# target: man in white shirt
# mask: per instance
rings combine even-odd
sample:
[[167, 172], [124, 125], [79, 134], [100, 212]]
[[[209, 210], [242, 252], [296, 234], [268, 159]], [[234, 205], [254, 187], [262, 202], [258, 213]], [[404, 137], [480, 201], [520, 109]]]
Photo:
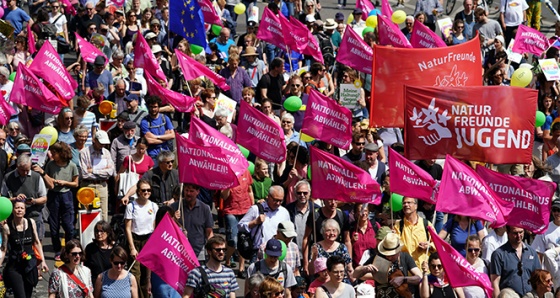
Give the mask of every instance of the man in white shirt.
[[499, 247], [506, 243], [508, 239], [506, 233], [506, 226], [494, 229], [483, 239], [482, 246], [482, 253], [481, 258], [489, 262], [491, 261], [492, 253]]
[[526, 24], [527, 17], [526, 16], [526, 11], [529, 7], [525, 0], [501, 0], [500, 9], [500, 18], [502, 29], [504, 32], [506, 47], [508, 46], [510, 41], [513, 37], [519, 25]]
[[[560, 200], [555, 200], [552, 204], [551, 211], [553, 219], [549, 224], [547, 230], [542, 234], [536, 236], [531, 246], [536, 250], [540, 257], [542, 262], [543, 258], [543, 254], [549, 249], [557, 247], [560, 247]], [[545, 269], [554, 272], [551, 268], [547, 268], [551, 265], [546, 263], [548, 262], [544, 262]], [[560, 264], [560, 259], [556, 257], [555, 261]], [[560, 276], [554, 279], [560, 281]]]
[[378, 161], [378, 152], [380, 148], [376, 143], [370, 143], [365, 146], [365, 161], [368, 167], [368, 171], [373, 179], [374, 179], [381, 185], [382, 185], [386, 175], [386, 165], [383, 163]]

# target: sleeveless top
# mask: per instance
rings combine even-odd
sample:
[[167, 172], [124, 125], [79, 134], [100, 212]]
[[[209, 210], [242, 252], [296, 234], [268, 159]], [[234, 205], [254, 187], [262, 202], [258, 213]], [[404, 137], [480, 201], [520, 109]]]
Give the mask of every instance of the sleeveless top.
[[8, 239], [8, 264], [20, 263], [20, 261], [24, 261], [22, 257], [23, 250], [24, 251], [35, 260], [35, 256], [33, 250], [32, 245], [35, 239], [34, 238], [33, 230], [29, 219], [24, 219], [27, 225], [27, 227], [23, 232], [17, 231], [12, 220], [8, 224], [10, 232]]
[[101, 298], [126, 298], [131, 297], [131, 282], [130, 278], [131, 274], [129, 272], [126, 277], [120, 280], [114, 280], [108, 277], [108, 271], [102, 272], [102, 285]]
[[450, 297], [456, 297], [453, 289], [449, 284], [443, 287], [439, 287], [433, 286], [431, 290], [432, 291], [430, 297], [431, 298]]

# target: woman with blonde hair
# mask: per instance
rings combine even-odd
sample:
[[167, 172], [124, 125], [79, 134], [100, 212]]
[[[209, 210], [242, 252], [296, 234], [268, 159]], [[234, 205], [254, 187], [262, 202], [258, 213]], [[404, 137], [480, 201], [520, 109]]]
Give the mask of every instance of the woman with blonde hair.
[[279, 282], [274, 278], [267, 276], [261, 284], [259, 288], [259, 293], [261, 298], [268, 298], [283, 297], [285, 292], [285, 290], [281, 283]]

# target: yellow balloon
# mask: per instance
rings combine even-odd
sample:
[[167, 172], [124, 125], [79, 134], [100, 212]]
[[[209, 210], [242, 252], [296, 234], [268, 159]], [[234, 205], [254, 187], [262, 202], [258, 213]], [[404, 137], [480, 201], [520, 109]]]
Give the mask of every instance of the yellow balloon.
[[402, 10], [398, 10], [393, 13], [392, 18], [393, 23], [400, 24], [404, 23], [406, 19], [406, 13]]
[[245, 13], [246, 9], [246, 7], [243, 3], [239, 3], [234, 6], [234, 11], [237, 15], [241, 15], [241, 14]]
[[531, 70], [526, 68], [517, 68], [519, 69], [515, 70], [512, 76], [511, 82], [511, 86], [522, 87], [522, 88], [528, 86], [531, 82], [533, 78], [533, 74]]
[[301, 133], [301, 140], [307, 143], [311, 142], [315, 139], [314, 138], [304, 133]]
[[371, 16], [369, 16], [366, 20], [366, 26], [369, 27], [374, 28], [376, 27], [378, 23], [377, 16], [373, 15]]
[[306, 111], [306, 105], [302, 105], [299, 110], [300, 111]]
[[348, 16], [347, 23], [347, 24], [351, 24], [354, 20], [354, 18], [353, 14], [351, 14]]
[[41, 134], [50, 135], [51, 137], [50, 145], [52, 145], [56, 142], [58, 137], [58, 133], [56, 129], [54, 127], [50, 126], [46, 126], [38, 133]]

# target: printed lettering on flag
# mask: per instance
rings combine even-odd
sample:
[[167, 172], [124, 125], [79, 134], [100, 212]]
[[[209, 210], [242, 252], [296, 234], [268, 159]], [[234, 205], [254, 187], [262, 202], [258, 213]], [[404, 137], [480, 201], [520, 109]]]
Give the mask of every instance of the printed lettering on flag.
[[372, 203], [378, 205], [381, 201], [381, 194], [380, 185], [372, 178], [370, 173], [340, 158], [319, 149], [314, 146], [310, 146], [310, 154], [312, 177], [311, 183], [312, 185], [312, 197], [322, 199], [333, 199], [351, 203]]
[[197, 0], [203, 14], [204, 20], [204, 22], [210, 24], [214, 24], [222, 26], [222, 22], [220, 17], [216, 11], [216, 10], [214, 6], [210, 0]]
[[181, 296], [190, 271], [200, 266], [197, 258], [188, 240], [183, 232], [171, 218], [169, 214], [166, 214], [155, 229], [142, 249], [137, 256], [136, 260], [156, 274], [164, 281], [177, 291]]
[[556, 189], [556, 183], [534, 179], [514, 176], [493, 171], [482, 166], [477, 166], [476, 171], [479, 176], [494, 190], [494, 192], [504, 200], [510, 202], [514, 205], [507, 222], [508, 225], [519, 227], [537, 234], [543, 234], [548, 227], [552, 198]]
[[352, 121], [352, 112], [346, 108], [340, 105], [334, 100], [329, 98], [317, 91], [312, 89], [309, 95], [303, 122], [301, 132], [306, 134], [316, 139], [333, 145], [346, 150], [350, 149], [350, 144], [352, 140], [352, 129], [350, 125]]
[[286, 45], [282, 28], [279, 18], [267, 7], [265, 7], [259, 26], [260, 30], [258, 30], [256, 37], [260, 40], [265, 41], [274, 45], [281, 49], [285, 49]]
[[177, 49], [175, 49], [178, 61], [184, 76], [187, 81], [203, 76], [210, 80], [221, 89], [225, 91], [231, 90], [227, 84], [224, 78], [218, 74], [212, 71], [207, 67], [199, 63], [199, 62], [183, 53]]
[[415, 20], [411, 35], [410, 44], [415, 48], [430, 48], [447, 47], [444, 41], [436, 34], [430, 29], [422, 23], [417, 20]]
[[3, 125], [7, 125], [11, 117], [11, 116], [15, 114], [15, 111], [11, 105], [5, 100], [4, 101], [4, 97], [0, 97], [0, 124]]
[[165, 75], [153, 53], [149, 45], [142, 34], [137, 34], [136, 42], [134, 49], [134, 67], [139, 68], [143, 68], [145, 72], [149, 73], [152, 77], [158, 80], [161, 80], [167, 83], [167, 79]]
[[360, 9], [363, 11], [362, 18], [364, 21], [366, 20], [368, 16], [370, 11], [374, 10], [375, 8], [373, 4], [370, 0], [357, 0], [356, 3], [356, 9]]
[[[482, 86], [480, 44], [477, 37], [462, 44], [444, 48], [420, 49], [407, 49], [374, 45], [373, 72], [372, 76], [376, 79], [372, 81], [370, 125], [374, 127], [404, 127], [404, 85], [417, 86], [455, 87], [462, 86]], [[394, 78], [398, 72], [398, 79]]]
[[521, 24], [518, 28], [515, 38], [515, 43], [512, 50], [514, 52], [522, 54], [527, 53], [531, 53], [537, 56], [541, 56], [543, 52], [549, 48], [550, 44], [548, 38], [543, 34], [539, 31], [530, 27]]
[[434, 190], [437, 182], [424, 170], [395, 151], [391, 148], [389, 148], [389, 167], [391, 170], [390, 181], [391, 191], [400, 194], [404, 196], [416, 198], [427, 202], [434, 205], [436, 202], [434, 194]]
[[372, 48], [367, 44], [363, 40], [355, 31], [351, 29], [346, 30], [341, 42], [338, 53], [336, 57], [336, 61], [353, 68], [360, 72], [371, 74], [372, 72], [371, 65], [372, 67], [373, 52]]
[[284, 35], [285, 42], [289, 49], [297, 52], [301, 54], [308, 45], [308, 29], [299, 27], [294, 25], [289, 21], [281, 14], [278, 16], [283, 32], [289, 33]]
[[51, 44], [50, 42], [45, 42], [36, 55], [35, 58], [29, 67], [29, 70], [36, 76], [40, 77], [54, 87], [54, 88], [60, 97], [66, 100], [72, 99], [75, 95], [75, 90], [78, 86], [77, 82], [71, 77], [63, 63], [60, 60], [60, 56]]
[[192, 112], [197, 99], [171, 90], [163, 87], [147, 72], [145, 74], [148, 90], [150, 94], [159, 96], [162, 100], [162, 103], [165, 104], [170, 103], [177, 111], [187, 113]]
[[393, 11], [389, 3], [388, 4], [388, 0], [382, 0], [382, 2], [381, 13], [389, 18], [391, 18], [393, 14]]
[[537, 103], [538, 91], [533, 89], [505, 86], [438, 88], [434, 87], [419, 87], [405, 86], [406, 106], [406, 125], [405, 146], [406, 157], [412, 160], [442, 158], [447, 154], [460, 159], [473, 160], [497, 164], [516, 163], [526, 164], [531, 162], [532, 154], [535, 114]]
[[411, 44], [396, 24], [395, 24], [388, 18], [379, 14], [377, 17], [378, 22], [379, 40], [380, 45], [390, 45], [397, 48], [412, 48]]
[[292, 17], [290, 20], [293, 26], [292, 27], [299, 28], [300, 32], [307, 31], [307, 45], [304, 49], [302, 53], [308, 55], [312, 56], [315, 60], [319, 62], [324, 63], [324, 61], [321, 50], [320, 50], [317, 39], [313, 35], [311, 31], [303, 24], [296, 19]]
[[281, 127], [271, 118], [254, 108], [244, 101], [240, 101], [240, 105], [237, 129], [237, 143], [244, 147], [258, 157], [269, 162], [280, 163], [286, 159], [286, 147], [284, 143], [284, 133]]
[[19, 63], [16, 76], [10, 97], [10, 101], [48, 113], [55, 114], [59, 112], [62, 105], [59, 99], [22, 63]]

